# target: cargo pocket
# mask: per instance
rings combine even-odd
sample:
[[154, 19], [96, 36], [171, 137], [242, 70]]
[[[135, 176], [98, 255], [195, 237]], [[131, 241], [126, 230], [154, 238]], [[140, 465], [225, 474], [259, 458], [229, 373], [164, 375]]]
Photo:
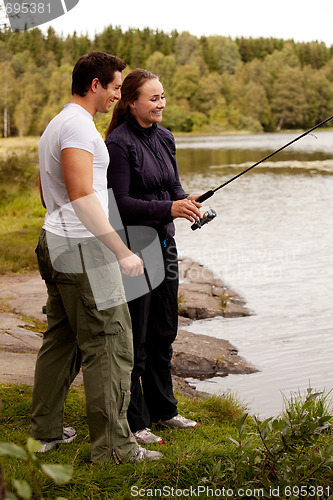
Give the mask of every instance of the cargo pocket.
[[120, 334], [124, 332], [124, 329], [120, 321], [116, 321], [114, 322], [110, 322], [110, 324], [108, 326], [107, 331], [106, 333], [114, 335], [116, 335]]
[[92, 336], [107, 335], [120, 335], [124, 333], [125, 329], [125, 325], [121, 306], [116, 305], [102, 310], [98, 310], [92, 293], [87, 287], [83, 290], [81, 286], [81, 294], [86, 325], [86, 328]]
[[45, 245], [45, 240], [43, 240], [42, 235], [41, 235], [40, 239], [35, 250], [35, 251], [37, 258], [38, 265], [41, 277], [45, 282], [49, 281], [52, 279], [52, 275], [51, 270], [52, 270], [52, 266], [50, 266], [50, 262], [47, 248]]
[[122, 397], [121, 402], [121, 406], [119, 412], [119, 417], [124, 418], [127, 416], [127, 410], [130, 402], [131, 394], [130, 385], [130, 381], [121, 380], [121, 385], [120, 383], [121, 389], [121, 395]]

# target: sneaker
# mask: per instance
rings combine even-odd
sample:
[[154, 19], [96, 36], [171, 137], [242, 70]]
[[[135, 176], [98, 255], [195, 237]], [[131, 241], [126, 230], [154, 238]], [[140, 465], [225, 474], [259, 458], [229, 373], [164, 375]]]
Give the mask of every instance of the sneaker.
[[161, 422], [164, 426], [172, 428], [184, 428], [182, 429], [189, 428], [193, 428], [197, 427], [197, 422], [194, 421], [186, 418], [178, 414], [172, 418], [167, 420], [164, 420]]
[[134, 433], [133, 433], [138, 443], [142, 444], [146, 444], [148, 445], [154, 443], [159, 443], [159, 444], [163, 443], [163, 439], [160, 437], [152, 433], [149, 428], [146, 428], [141, 430]]
[[163, 458], [163, 454], [157, 451], [154, 451], [148, 450], [138, 445], [138, 446], [133, 456], [132, 458], [131, 456], [131, 461], [137, 461], [141, 462], [146, 461], [152, 461], [157, 460], [161, 458]]
[[41, 448], [38, 451], [38, 453], [44, 453], [59, 445], [60, 444], [67, 444], [72, 442], [77, 436], [77, 434], [74, 428], [70, 427], [65, 427], [67, 428], [63, 428], [63, 434], [62, 439], [44, 440], [39, 440], [41, 444]]

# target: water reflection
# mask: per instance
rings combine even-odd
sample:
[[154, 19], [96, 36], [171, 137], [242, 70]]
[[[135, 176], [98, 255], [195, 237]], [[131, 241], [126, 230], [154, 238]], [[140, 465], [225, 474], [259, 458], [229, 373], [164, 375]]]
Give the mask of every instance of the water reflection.
[[[280, 134], [264, 134], [195, 138], [177, 138], [177, 154], [178, 162], [183, 172], [197, 172], [212, 166], [222, 166], [247, 163], [255, 163], [273, 152], [289, 142], [300, 134], [290, 134], [282, 133]], [[324, 160], [333, 155], [333, 133], [326, 131], [316, 131], [315, 133], [301, 139], [273, 157], [271, 161], [289, 161], [293, 160], [306, 161]]]

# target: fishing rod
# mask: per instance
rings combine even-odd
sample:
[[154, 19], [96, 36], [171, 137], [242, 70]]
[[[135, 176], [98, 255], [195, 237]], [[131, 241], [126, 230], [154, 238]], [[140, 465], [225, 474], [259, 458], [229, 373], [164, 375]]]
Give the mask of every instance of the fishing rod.
[[[332, 119], [333, 119], [333, 115], [321, 122], [300, 135], [275, 151], [271, 153], [254, 164], [246, 169], [242, 171], [230, 179], [214, 189], [211, 189], [204, 193], [195, 200], [200, 203], [205, 201], [215, 194], [219, 190], [226, 186], [238, 178], [257, 166], [289, 146], [312, 132]], [[215, 218], [217, 214], [213, 209], [209, 209], [208, 211], [204, 213], [201, 219], [192, 224], [191, 229], [194, 230], [200, 228], [205, 224], [209, 222]]]

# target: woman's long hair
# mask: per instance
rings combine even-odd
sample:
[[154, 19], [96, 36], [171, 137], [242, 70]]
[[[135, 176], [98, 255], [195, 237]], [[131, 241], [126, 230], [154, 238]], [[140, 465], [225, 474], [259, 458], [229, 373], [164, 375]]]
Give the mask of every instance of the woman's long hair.
[[138, 99], [139, 94], [139, 90], [141, 87], [147, 80], [158, 79], [158, 77], [152, 73], [144, 69], [139, 68], [130, 72], [125, 78], [121, 87], [121, 98], [114, 107], [112, 118], [106, 132], [106, 138], [110, 133], [111, 131], [124, 122], [126, 116], [129, 112], [129, 104]]

